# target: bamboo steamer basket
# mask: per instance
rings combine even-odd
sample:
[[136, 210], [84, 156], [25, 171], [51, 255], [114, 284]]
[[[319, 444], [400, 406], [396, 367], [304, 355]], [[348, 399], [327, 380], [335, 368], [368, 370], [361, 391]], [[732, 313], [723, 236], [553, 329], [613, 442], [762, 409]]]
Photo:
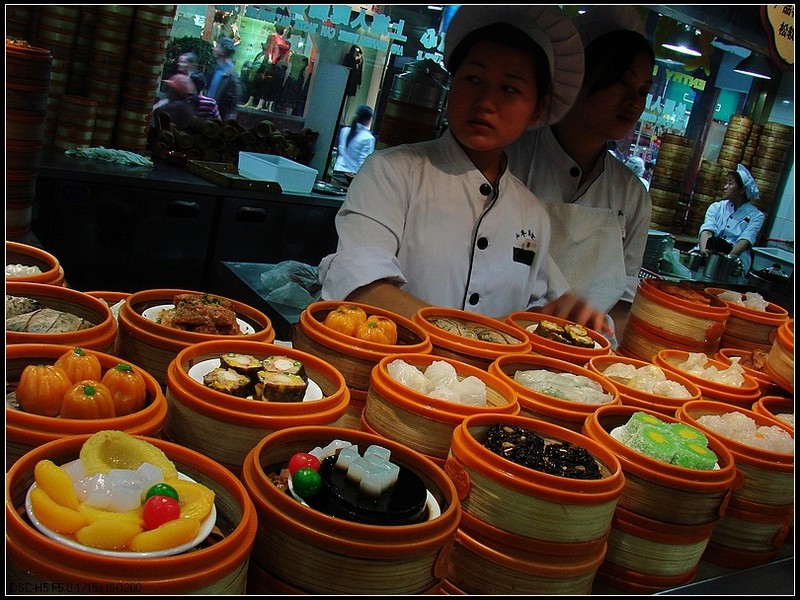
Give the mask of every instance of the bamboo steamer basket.
[[767, 555], [772, 553], [775, 558], [785, 542], [792, 527], [792, 518], [784, 515], [761, 511], [759, 505], [755, 505], [753, 510], [746, 510], [732, 504], [727, 509], [725, 515], [713, 532], [710, 540], [716, 545], [758, 555]]
[[462, 594], [512, 595], [521, 594], [591, 594], [593, 578], [605, 555], [605, 543], [595, 555], [573, 556], [556, 556], [543, 554], [531, 549], [503, 546], [461, 525], [458, 530], [449, 565], [447, 583]]
[[[461, 361], [485, 370], [498, 356], [508, 353], [527, 353], [531, 351], [530, 341], [515, 328], [505, 322], [468, 311], [450, 308], [429, 306], [419, 309], [412, 318], [429, 336], [433, 345], [432, 354]], [[473, 339], [446, 331], [431, 322], [434, 318], [448, 318], [488, 328], [500, 332], [517, 340], [517, 343], [496, 343]]]
[[[682, 376], [697, 385], [702, 390], [702, 399], [724, 402], [732, 406], [743, 407], [750, 407], [761, 396], [761, 389], [758, 381], [746, 373], [742, 375], [745, 382], [739, 387], [706, 379], [677, 367], [689, 358], [689, 353], [681, 350], [666, 349], [657, 353], [653, 360], [654, 364], [666, 370], [670, 370]], [[705, 368], [713, 366], [719, 371], [727, 369], [730, 365], [721, 361], [707, 357]]]
[[[159, 384], [149, 373], [135, 365], [130, 365], [142, 374], [145, 380], [147, 395], [144, 408], [124, 416], [100, 419], [71, 419], [32, 414], [6, 407], [6, 471], [28, 451], [50, 441], [64, 437], [110, 429], [119, 430], [135, 435], [159, 436], [167, 414], [167, 403]], [[24, 368], [32, 364], [53, 364], [55, 360], [74, 347], [50, 344], [15, 344], [6, 347], [6, 387], [15, 387]], [[97, 355], [104, 372], [124, 361], [112, 355], [86, 348], [85, 353]]]
[[[101, 301], [82, 292], [61, 286], [41, 283], [6, 281], [6, 295], [29, 298], [37, 301], [44, 307], [75, 314], [94, 325], [86, 329], [72, 332], [52, 333], [6, 332], [6, 344], [34, 343], [64, 345], [107, 352], [113, 352], [118, 330], [117, 322], [108, 306]], [[134, 364], [141, 365], [150, 372], [147, 366], [133, 359]]]
[[774, 426], [782, 429], [794, 436], [793, 429], [786, 424], [748, 409], [721, 402], [701, 400], [687, 403], [676, 412], [677, 418], [709, 435], [720, 439], [731, 452], [742, 478], [742, 485], [733, 491], [731, 506], [753, 507], [755, 503], [763, 506], [765, 511], [770, 510], [785, 514], [790, 511], [794, 501], [794, 453], [785, 454], [753, 447], [726, 436], [699, 422], [700, 417], [710, 415], [722, 415], [734, 412], [738, 412], [752, 419], [759, 426]]
[[[292, 341], [293, 347], [322, 358], [338, 369], [342, 373], [349, 388], [366, 392], [369, 388], [372, 369], [382, 358], [389, 354], [398, 354], [429, 353], [433, 347], [426, 332], [414, 322], [390, 311], [364, 304], [336, 301], [319, 301], [309, 305], [300, 315], [298, 322], [292, 329]], [[363, 340], [335, 331], [323, 324], [326, 316], [341, 305], [353, 305], [361, 308], [369, 315], [374, 314], [390, 318], [396, 323], [398, 331], [398, 343], [393, 345], [381, 344], [367, 340]], [[354, 414], [350, 417], [360, 421], [360, 413]]]
[[695, 580], [696, 573], [685, 574], [677, 577], [657, 577], [639, 572], [617, 567], [611, 563], [604, 562], [598, 570], [593, 584], [592, 593], [596, 595], [653, 595], [668, 589], [683, 586]]
[[[508, 545], [531, 548], [545, 547], [551, 555], [574, 555], [604, 543], [610, 529], [614, 511], [624, 484], [621, 465], [609, 450], [580, 433], [549, 423], [521, 416], [484, 415], [470, 415], [455, 429], [444, 470], [455, 483], [463, 512], [479, 521], [508, 534], [505, 539], [517, 540]], [[584, 448], [597, 460], [603, 477], [595, 480], [583, 480], [557, 476], [527, 468], [497, 455], [483, 446], [488, 427], [498, 423], [525, 428], [548, 440], [564, 441]]]
[[781, 396], [775, 396], [765, 395], [753, 404], [752, 409], [755, 412], [775, 419], [789, 426], [794, 430], [793, 421], [790, 423], [781, 418], [781, 415], [792, 415], [792, 420], [794, 416], [794, 399]]
[[[473, 365], [453, 359], [432, 354], [386, 355], [373, 369], [363, 416], [363, 429], [403, 444], [425, 455], [441, 466], [447, 457], [454, 429], [468, 416], [475, 414], [516, 415], [520, 409], [516, 392], [507, 384], [496, 377]], [[432, 397], [411, 388], [394, 379], [389, 373], [388, 365], [396, 360], [402, 360], [422, 371], [436, 361], [444, 361], [455, 368], [458, 379], [462, 380], [470, 376], [476, 377], [486, 385], [487, 406], [479, 407]]]
[[[263, 573], [282, 583], [282, 588], [310, 594], [404, 594], [437, 593], [447, 573], [447, 565], [461, 514], [454, 485], [442, 470], [426, 457], [402, 444], [363, 432], [340, 428], [322, 428], [311, 426], [288, 427], [264, 437], [246, 457], [243, 472], [243, 482], [255, 505], [259, 519], [258, 533], [251, 557], [251, 590], [270, 588], [269, 582], [254, 581]], [[430, 494], [439, 506], [440, 514], [421, 523], [387, 526], [360, 523], [333, 517], [302, 504], [276, 486], [269, 477], [269, 468], [285, 465], [293, 454], [308, 451], [317, 446], [324, 447], [335, 439], [347, 440], [363, 449], [375, 443], [390, 450], [392, 462], [411, 470], [423, 480]]]
[[704, 551], [719, 520], [700, 525], [678, 525], [644, 517], [619, 506], [616, 511], [608, 541], [608, 551], [605, 557], [604, 565], [610, 565], [649, 577], [682, 579], [692, 576], [696, 571]]
[[[217, 339], [189, 345], [179, 352], [168, 368], [166, 394], [169, 409], [163, 432], [170, 440], [202, 453], [224, 465], [235, 473], [240, 474], [247, 455], [263, 437], [275, 431], [296, 425], [331, 426], [341, 418], [347, 409], [350, 395], [342, 375], [338, 370], [320, 358], [295, 349], [263, 342], [238, 339], [224, 340]], [[269, 402], [237, 397], [211, 389], [190, 375], [193, 366], [214, 359], [227, 352], [246, 354], [262, 359], [272, 355], [284, 355], [301, 362], [309, 379], [319, 387], [323, 396], [319, 399], [300, 402]]]
[[778, 328], [777, 334], [767, 357], [766, 371], [770, 378], [784, 390], [793, 395], [794, 389], [794, 319], [789, 319]]
[[[758, 382], [761, 394], [768, 395], [775, 395], [781, 393], [781, 389], [770, 377], [765, 371], [760, 371], [742, 364], [743, 371]], [[721, 348], [714, 356], [715, 359], [725, 364], [726, 366], [732, 364], [734, 358], [739, 358], [743, 360], [751, 358], [754, 351], [737, 348]]]
[[587, 334], [594, 342], [594, 348], [583, 348], [545, 338], [533, 332], [527, 330], [528, 326], [537, 325], [544, 319], [561, 326], [576, 324], [574, 322], [544, 314], [525, 311], [510, 314], [507, 318], [507, 322], [521, 331], [531, 342], [531, 353], [539, 354], [577, 364], [583, 365], [594, 356], [607, 355], [611, 353], [611, 345], [609, 340], [598, 332], [587, 328]]
[[674, 372], [661, 369], [667, 379], [683, 385], [692, 395], [688, 398], [678, 398], [662, 396], [650, 393], [625, 384], [615, 379], [604, 375], [604, 371], [612, 365], [619, 363], [631, 365], [638, 369], [647, 366], [653, 366], [653, 363], [633, 358], [621, 356], [600, 356], [591, 358], [587, 365], [588, 369], [610, 380], [619, 391], [621, 405], [631, 406], [674, 417], [675, 410], [685, 402], [691, 400], [699, 400], [702, 395], [700, 388], [692, 382]]
[[19, 264], [26, 266], [34, 266], [39, 267], [41, 273], [22, 276], [6, 277], [6, 281], [23, 281], [35, 283], [45, 283], [63, 286], [65, 281], [65, 276], [63, 268], [56, 257], [42, 249], [30, 245], [6, 240], [6, 265]]
[[716, 352], [719, 346], [719, 342], [695, 342], [682, 337], [674, 336], [662, 329], [653, 326], [629, 314], [617, 352], [621, 355], [639, 359], [648, 362], [652, 362], [659, 351], [670, 349], [682, 350], [688, 352], [701, 352], [705, 354], [712, 355]]
[[656, 329], [665, 338], [686, 343], [718, 345], [731, 311], [727, 304], [718, 298], [700, 289], [690, 289], [709, 301], [708, 305], [668, 293], [664, 289], [688, 287], [652, 279], [641, 279], [630, 310], [630, 315]]
[[96, 555], [68, 547], [43, 535], [26, 519], [24, 505], [26, 492], [34, 480], [34, 467], [41, 460], [50, 460], [59, 465], [78, 459], [81, 447], [90, 436], [86, 433], [54, 440], [31, 450], [12, 466], [6, 476], [6, 566], [7, 584], [22, 589], [50, 589], [60, 593], [135, 594], [140, 595], [225, 594], [244, 594], [248, 562], [256, 533], [257, 519], [253, 504], [240, 481], [219, 464], [196, 452], [160, 439], [145, 437], [141, 438], [160, 448], [181, 472], [213, 490], [217, 512], [216, 528], [205, 542], [193, 551], [168, 557], [135, 559]]
[[[723, 300], [728, 306], [730, 313], [721, 338], [721, 345], [725, 347], [746, 349], [750, 350], [755, 349], [770, 350], [777, 328], [789, 319], [788, 310], [774, 303], [768, 301], [765, 312], [727, 301]], [[707, 287], [705, 291], [716, 296], [724, 292], [729, 291], [721, 288]], [[745, 294], [741, 294], [742, 300]]]
[[542, 420], [577, 432], [581, 431], [585, 419], [602, 405], [577, 402], [556, 397], [535, 391], [514, 380], [515, 372], [522, 370], [546, 370], [556, 373], [567, 373], [586, 377], [600, 384], [609, 398], [607, 404], [617, 405], [621, 403], [621, 397], [615, 383], [600, 375], [573, 363], [537, 354], [520, 355], [516, 354], [506, 354], [497, 359], [489, 366], [489, 373], [497, 377], [511, 387], [517, 394], [520, 407], [520, 416]]
[[773, 551], [762, 553], [747, 552], [710, 542], [702, 558], [698, 571], [698, 578], [708, 579], [714, 577], [741, 572], [774, 561], [777, 557], [777, 553]]
[[699, 526], [718, 521], [725, 511], [734, 487], [740, 483], [733, 456], [726, 446], [715, 436], [708, 437], [708, 447], [717, 455], [719, 469], [705, 470], [690, 469], [670, 464], [650, 458], [620, 442], [612, 434], [613, 430], [627, 423], [631, 416], [637, 412], [648, 413], [667, 423], [678, 422], [677, 418], [630, 406], [604, 406], [588, 417], [584, 426], [584, 434], [610, 450], [621, 462], [625, 480], [625, 485], [620, 496], [618, 506], [637, 515], [662, 522], [683, 526]]
[[119, 353], [123, 357], [143, 365], [164, 387], [167, 382], [167, 371], [171, 362], [181, 350], [195, 343], [219, 339], [234, 340], [250, 340], [271, 343], [275, 338], [275, 333], [270, 320], [265, 314], [243, 303], [229, 299], [238, 318], [245, 322], [253, 328], [254, 333], [238, 335], [218, 335], [185, 331], [159, 324], [143, 316], [143, 312], [152, 307], [172, 304], [175, 296], [184, 293], [201, 295], [202, 292], [178, 289], [155, 289], [141, 291], [131, 294], [120, 308], [118, 317], [119, 323]]

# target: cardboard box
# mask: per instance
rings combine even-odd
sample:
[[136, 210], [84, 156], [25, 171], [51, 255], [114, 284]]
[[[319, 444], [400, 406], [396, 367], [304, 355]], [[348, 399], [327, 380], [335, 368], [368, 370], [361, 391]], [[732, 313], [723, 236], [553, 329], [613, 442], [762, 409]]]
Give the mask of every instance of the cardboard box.
[[239, 155], [239, 162], [238, 167], [240, 175], [254, 180], [278, 182], [284, 192], [299, 193], [311, 193], [318, 174], [317, 170], [280, 156], [242, 151]]

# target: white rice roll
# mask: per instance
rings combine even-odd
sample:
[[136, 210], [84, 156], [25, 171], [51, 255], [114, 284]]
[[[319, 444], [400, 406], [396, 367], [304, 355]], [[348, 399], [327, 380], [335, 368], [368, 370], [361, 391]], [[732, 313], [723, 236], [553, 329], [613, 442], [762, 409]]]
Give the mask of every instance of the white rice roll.
[[636, 368], [634, 365], [625, 363], [613, 363], [607, 367], [603, 372], [603, 375], [608, 378], [618, 381], [622, 383], [626, 383], [633, 378], [636, 372]]
[[459, 381], [455, 367], [446, 361], [437, 360], [433, 362], [425, 369], [424, 374], [427, 379], [431, 382], [433, 388], [438, 387], [451, 387]]
[[652, 393], [658, 396], [670, 398], [691, 398], [692, 394], [685, 386], [678, 382], [673, 380], [665, 380], [657, 383], [653, 386]]
[[469, 376], [455, 384], [452, 388], [459, 396], [462, 404], [473, 406], [485, 407], [487, 404], [487, 398], [486, 385], [482, 380], [475, 376]]
[[430, 397], [456, 403], [463, 403], [460, 395], [454, 388], [438, 385], [426, 395]]
[[433, 387], [429, 381], [421, 371], [416, 367], [401, 359], [396, 359], [387, 365], [387, 371], [391, 377], [400, 383], [423, 394], [427, 394]]

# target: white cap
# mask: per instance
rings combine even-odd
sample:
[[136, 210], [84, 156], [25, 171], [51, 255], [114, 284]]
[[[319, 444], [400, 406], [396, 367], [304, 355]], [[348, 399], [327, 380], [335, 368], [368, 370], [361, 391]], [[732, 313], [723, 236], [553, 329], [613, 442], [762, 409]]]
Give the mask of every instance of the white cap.
[[633, 31], [645, 36], [645, 29], [644, 24], [635, 8], [629, 5], [598, 5], [577, 16], [573, 20], [585, 47], [601, 36], [614, 31], [626, 30]]
[[498, 22], [510, 24], [524, 32], [544, 50], [549, 62], [552, 81], [552, 97], [549, 108], [539, 121], [539, 126], [556, 123], [563, 117], [575, 101], [582, 85], [584, 70], [584, 57], [583, 46], [573, 22], [556, 5], [510, 5], [500, 6], [478, 5], [463, 5], [456, 11], [448, 28], [445, 39], [445, 62], [448, 66], [453, 51], [466, 36], [473, 31]]
[[747, 199], [751, 201], [759, 199], [760, 193], [755, 181], [748, 169], [741, 164], [737, 164], [736, 171], [742, 179], [743, 185]]

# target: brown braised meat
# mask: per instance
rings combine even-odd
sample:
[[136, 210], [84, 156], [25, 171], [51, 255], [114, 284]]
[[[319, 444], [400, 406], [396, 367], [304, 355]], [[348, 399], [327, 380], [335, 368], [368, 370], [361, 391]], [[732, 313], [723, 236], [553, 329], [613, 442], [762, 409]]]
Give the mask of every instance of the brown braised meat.
[[166, 310], [161, 313], [159, 322], [164, 325], [178, 329], [200, 333], [223, 335], [241, 335], [241, 331], [231, 302], [227, 299], [205, 294], [179, 294], [174, 297], [174, 309]]

